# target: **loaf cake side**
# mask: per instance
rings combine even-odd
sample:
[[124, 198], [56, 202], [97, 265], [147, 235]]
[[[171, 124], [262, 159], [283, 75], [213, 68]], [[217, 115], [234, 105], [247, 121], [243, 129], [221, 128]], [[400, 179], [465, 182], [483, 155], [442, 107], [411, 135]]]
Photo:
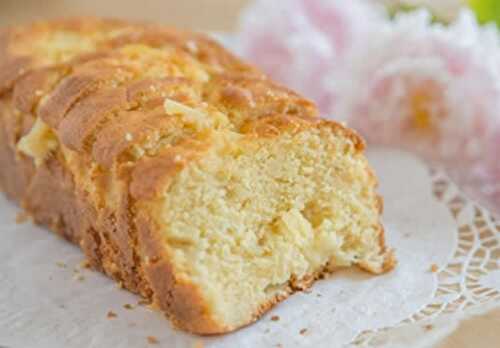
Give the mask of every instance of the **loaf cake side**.
[[81, 246], [93, 267], [102, 271], [129, 289], [153, 301], [181, 328], [199, 334], [226, 333], [256, 320], [263, 312], [292, 293], [312, 285], [314, 280], [340, 267], [357, 266], [373, 273], [382, 273], [394, 267], [393, 253], [385, 247], [383, 229], [379, 218], [383, 204], [376, 192], [377, 181], [363, 154], [364, 144], [357, 134], [339, 124], [319, 118], [314, 104], [270, 80], [260, 71], [240, 61], [204, 35], [149, 25], [97, 19], [73, 19], [40, 23], [6, 29], [0, 35], [0, 187], [40, 223]]

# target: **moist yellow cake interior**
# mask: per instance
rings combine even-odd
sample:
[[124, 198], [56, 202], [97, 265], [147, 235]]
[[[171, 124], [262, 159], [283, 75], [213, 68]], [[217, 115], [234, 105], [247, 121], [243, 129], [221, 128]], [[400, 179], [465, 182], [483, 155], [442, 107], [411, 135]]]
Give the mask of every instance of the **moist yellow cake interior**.
[[248, 321], [248, 314], [259, 310], [255, 306], [270, 301], [287, 287], [291, 280], [297, 280], [320, 271], [325, 267], [346, 266], [360, 264], [377, 270], [383, 262], [379, 242], [379, 220], [372, 176], [367, 170], [366, 160], [354, 147], [350, 139], [336, 136], [331, 129], [314, 129], [294, 135], [284, 135], [277, 139], [246, 140], [240, 135], [228, 132], [217, 134], [218, 142], [209, 155], [190, 165], [177, 176], [165, 194], [160, 218], [167, 247], [172, 255], [177, 271], [191, 281], [197, 283], [222, 321], [228, 323], [243, 323]]

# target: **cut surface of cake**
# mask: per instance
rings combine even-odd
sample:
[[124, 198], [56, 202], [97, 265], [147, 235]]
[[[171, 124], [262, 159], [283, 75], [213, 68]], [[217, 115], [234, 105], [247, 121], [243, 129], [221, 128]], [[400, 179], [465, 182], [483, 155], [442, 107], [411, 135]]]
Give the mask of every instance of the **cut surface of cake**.
[[377, 180], [365, 157], [363, 140], [353, 131], [336, 122], [321, 119], [314, 104], [271, 80], [257, 69], [240, 61], [206, 36], [157, 26], [110, 20], [84, 18], [35, 23], [6, 29], [0, 33], [0, 187], [40, 223], [81, 246], [92, 266], [156, 304], [179, 328], [199, 334], [225, 333], [251, 323], [278, 302], [340, 267], [357, 267], [377, 275], [395, 267], [393, 252], [386, 248], [381, 220], [382, 200], [376, 192]]

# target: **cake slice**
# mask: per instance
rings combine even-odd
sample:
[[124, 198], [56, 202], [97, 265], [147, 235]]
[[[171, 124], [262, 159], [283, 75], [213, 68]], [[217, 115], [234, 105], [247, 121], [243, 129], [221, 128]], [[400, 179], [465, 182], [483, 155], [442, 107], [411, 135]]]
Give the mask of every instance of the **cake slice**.
[[74, 19], [38, 23], [6, 29], [0, 36], [0, 187], [32, 216], [34, 220], [81, 246], [92, 266], [156, 304], [179, 328], [199, 334], [226, 333], [253, 322], [275, 304], [340, 267], [357, 267], [377, 275], [391, 269], [395, 263], [392, 252], [386, 248], [380, 217], [382, 202], [376, 191], [377, 181], [363, 153], [364, 143], [355, 132], [338, 123], [318, 118], [316, 105], [268, 79], [262, 72], [240, 61], [204, 35], [149, 25], [97, 19]]

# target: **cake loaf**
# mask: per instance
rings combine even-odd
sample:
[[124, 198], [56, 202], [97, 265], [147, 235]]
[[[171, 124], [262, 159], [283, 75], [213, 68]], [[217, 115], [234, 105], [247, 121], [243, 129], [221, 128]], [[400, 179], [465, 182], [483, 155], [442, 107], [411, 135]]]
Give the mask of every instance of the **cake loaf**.
[[82, 18], [41, 22], [9, 28], [0, 31], [0, 188], [36, 221], [81, 247], [92, 267], [108, 275], [126, 288], [153, 302], [179, 328], [202, 335], [229, 332], [252, 322], [277, 303], [339, 267], [355, 266], [378, 275], [396, 264], [392, 252], [386, 248], [380, 217], [383, 202], [376, 192], [377, 181], [364, 156], [364, 141], [353, 131], [336, 122], [320, 119], [315, 104], [274, 82], [257, 69], [240, 61], [206, 36], [153, 25], [100, 19]]

